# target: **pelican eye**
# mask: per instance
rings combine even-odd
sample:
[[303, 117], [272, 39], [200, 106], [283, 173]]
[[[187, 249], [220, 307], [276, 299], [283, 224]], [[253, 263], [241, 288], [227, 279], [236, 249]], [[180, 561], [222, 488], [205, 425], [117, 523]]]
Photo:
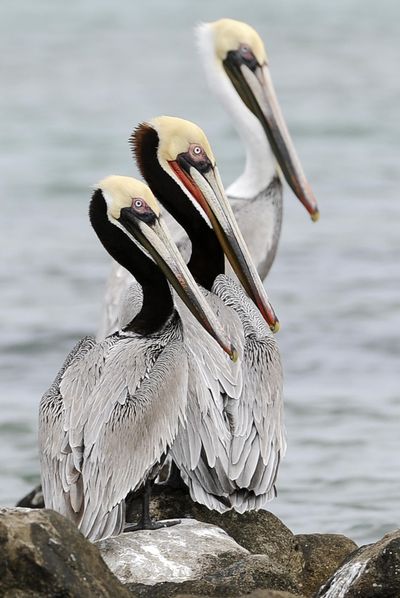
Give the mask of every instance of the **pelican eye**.
[[191, 143], [189, 147], [188, 153], [194, 161], [197, 164], [203, 161], [207, 161], [208, 159], [207, 155], [202, 146], [197, 144], [196, 144]]
[[156, 219], [156, 215], [143, 198], [139, 197], [132, 198], [130, 210], [136, 217], [145, 222], [149, 222]]
[[190, 174], [190, 168], [191, 166], [195, 168], [200, 172], [203, 173], [207, 172], [212, 166], [211, 162], [202, 146], [198, 144], [193, 143], [190, 144], [187, 152], [178, 155], [177, 159], [181, 166], [186, 172]]
[[256, 70], [254, 69], [258, 66], [258, 62], [250, 46], [246, 44], [240, 44], [239, 48], [239, 52], [240, 56], [243, 61], [251, 70]]
[[131, 209], [136, 212], [141, 213], [150, 212], [151, 210], [148, 205], [142, 198], [138, 197], [134, 198], [132, 198], [131, 205]]

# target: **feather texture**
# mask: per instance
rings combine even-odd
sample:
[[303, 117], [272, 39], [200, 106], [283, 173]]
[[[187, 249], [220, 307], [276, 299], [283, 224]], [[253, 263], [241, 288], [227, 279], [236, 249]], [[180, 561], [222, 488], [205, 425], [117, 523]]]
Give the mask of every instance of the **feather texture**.
[[171, 455], [179, 469], [193, 499], [221, 513], [233, 508], [239, 512], [262, 508], [276, 495], [275, 482], [280, 461], [286, 450], [285, 432], [283, 424], [282, 371], [279, 350], [274, 337], [253, 302], [246, 296], [241, 287], [227, 276], [221, 274], [216, 279], [211, 293], [202, 290], [220, 321], [229, 333], [239, 353], [238, 364], [229, 363], [212, 339], [204, 337], [197, 324], [183, 306], [178, 306], [184, 326], [185, 342], [192, 357], [189, 363], [189, 389], [186, 426], [180, 428], [171, 449]]
[[69, 355], [51, 387], [43, 396], [40, 407], [39, 437], [43, 490], [46, 507], [55, 509], [74, 521], [89, 539], [94, 540], [121, 533], [125, 520], [125, 497], [130, 491], [138, 489], [146, 480], [171, 446], [178, 430], [185, 422], [188, 379], [188, 361], [183, 343], [183, 333], [180, 319], [175, 313], [160, 332], [144, 337], [134, 333], [121, 331], [96, 344], [90, 336], [80, 341]]
[[[232, 208], [248, 248], [262, 280], [266, 277], [275, 258], [281, 230], [283, 205], [282, 198], [282, 185], [278, 177], [274, 177], [265, 189], [251, 199], [234, 196], [228, 195]], [[129, 300], [129, 290], [135, 281], [131, 273], [114, 261], [107, 281], [99, 329], [96, 339], [101, 340], [121, 327], [120, 315], [132, 309], [132, 305], [138, 304]], [[163, 216], [184, 259], [188, 261], [191, 250], [191, 244], [185, 232], [168, 212], [163, 212]], [[236, 281], [236, 277], [227, 263], [227, 273]], [[130, 320], [123, 318], [125, 324]]]
[[46, 392], [41, 399], [39, 411], [39, 448], [42, 488], [46, 506], [59, 512], [77, 523], [78, 519], [77, 513], [79, 509], [78, 500], [74, 494], [75, 490], [72, 491], [73, 495], [71, 498], [71, 484], [75, 483], [78, 489], [77, 479], [80, 473], [74, 469], [71, 459], [68, 436], [64, 429], [65, 417], [65, 406], [60, 389], [60, 384], [64, 375], [72, 365], [85, 357], [95, 345], [95, 340], [91, 337], [84, 337], [75, 346], [68, 355], [50, 388]]
[[[253, 302], [247, 297], [240, 286], [228, 276], [221, 275], [216, 278], [212, 291], [201, 290], [237, 349], [239, 358], [234, 364], [195, 320], [179, 298], [173, 298], [183, 324], [185, 346], [188, 357], [188, 392], [185, 425], [180, 424], [170, 452], [194, 500], [220, 512], [233, 508], [240, 512], [261, 508], [276, 494], [275, 481], [280, 461], [286, 450], [285, 432], [283, 423], [282, 370], [279, 350], [275, 339]], [[138, 307], [125, 300], [121, 321], [127, 321]], [[127, 292], [127, 297], [137, 297], [133, 288]]]
[[229, 475], [239, 491], [232, 504], [236, 510], [248, 510], [253, 501], [252, 496], [256, 498], [253, 508], [261, 508], [277, 493], [274, 486], [280, 461], [286, 450], [285, 431], [283, 421], [283, 377], [279, 350], [275, 339], [256, 307], [239, 286], [227, 276], [218, 276], [212, 289], [223, 302], [237, 313], [243, 326], [245, 339], [243, 365], [243, 386], [240, 400], [227, 399], [226, 408], [230, 416], [232, 434]]

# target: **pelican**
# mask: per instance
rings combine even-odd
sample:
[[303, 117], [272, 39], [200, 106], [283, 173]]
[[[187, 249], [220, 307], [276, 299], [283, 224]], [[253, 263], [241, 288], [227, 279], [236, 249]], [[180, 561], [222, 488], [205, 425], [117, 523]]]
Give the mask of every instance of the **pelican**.
[[[246, 159], [244, 171], [226, 191], [240, 229], [262, 280], [266, 277], [275, 258], [281, 231], [283, 203], [282, 194], [281, 172], [296, 195], [305, 207], [314, 221], [318, 220], [319, 214], [316, 200], [305, 175], [291, 139], [276, 97], [263, 42], [255, 30], [247, 24], [230, 19], [222, 19], [215, 22], [200, 25], [197, 30], [200, 53], [210, 87], [219, 97], [228, 111], [245, 147]], [[115, 262], [107, 282], [98, 336], [99, 340], [117, 328], [118, 314], [123, 296], [132, 281], [131, 276]], [[168, 225], [181, 252], [186, 257], [190, 251], [185, 234], [172, 219], [167, 219]]]
[[188, 356], [184, 343], [182, 324], [174, 304], [168, 280], [191, 312], [231, 358], [235, 359], [235, 351], [186, 267], [163, 222], [157, 202], [147, 185], [128, 177], [112, 176], [101, 181], [94, 192], [90, 204], [90, 221], [99, 239], [110, 255], [135, 276], [142, 289], [141, 304], [126, 327], [99, 343], [90, 337], [83, 338], [68, 356], [54, 382], [40, 401], [39, 436], [42, 482], [45, 505], [70, 518], [91, 541], [119, 534], [123, 530], [125, 521], [125, 496], [145, 485], [142, 518], [138, 527], [150, 529], [166, 524], [152, 522], [148, 512], [150, 484], [157, 471], [157, 467], [172, 444], [179, 428], [185, 423], [188, 391]]
[[[275, 482], [279, 464], [286, 446], [283, 422], [282, 387], [282, 371], [279, 350], [272, 331], [277, 329], [277, 319], [236, 223], [222, 185], [212, 150], [203, 131], [191, 122], [171, 117], [159, 117], [139, 126], [132, 137], [132, 144], [141, 173], [160, 202], [185, 230], [191, 242], [192, 250], [188, 267], [223, 326], [233, 335], [241, 369], [240, 381], [229, 378], [224, 370], [224, 354], [211, 348], [199, 326], [180, 309], [187, 347], [193, 356], [189, 365], [189, 392], [186, 423], [180, 427], [170, 452], [194, 500], [222, 513], [232, 508], [239, 512], [262, 508], [275, 494]], [[224, 274], [224, 251], [248, 295], [248, 297], [237, 283]]]
[[230, 19], [221, 19], [214, 22], [199, 25], [196, 30], [200, 55], [209, 85], [219, 98], [230, 115], [245, 148], [246, 158], [244, 172], [226, 189], [229, 199], [242, 233], [262, 279], [266, 277], [274, 261], [280, 236], [283, 210], [281, 172], [295, 194], [309, 213], [313, 221], [318, 220], [319, 214], [316, 199], [306, 178], [289, 133], [276, 96], [270, 72], [268, 59], [263, 42], [257, 32], [248, 24]]

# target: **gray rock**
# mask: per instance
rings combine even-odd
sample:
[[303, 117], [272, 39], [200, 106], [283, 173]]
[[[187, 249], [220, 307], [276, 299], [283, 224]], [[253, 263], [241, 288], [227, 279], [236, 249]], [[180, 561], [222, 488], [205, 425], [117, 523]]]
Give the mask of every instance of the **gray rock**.
[[285, 571], [281, 569], [266, 556], [249, 554], [240, 560], [226, 566], [222, 563], [214, 562], [212, 570], [204, 574], [201, 579], [188, 580], [180, 583], [171, 582], [158, 584], [154, 586], [139, 584], [131, 584], [127, 586], [140, 598], [170, 598], [186, 594], [198, 596], [206, 596], [218, 598], [232, 598], [245, 595], [256, 589], [284, 589], [289, 590], [294, 594], [299, 595], [295, 584], [293, 584]]
[[289, 592], [272, 590], [256, 590], [250, 594], [246, 594], [242, 597], [251, 598], [302, 598], [301, 596], [290, 593]]
[[20, 508], [0, 509], [0, 595], [9, 598], [57, 597], [70, 598], [79, 598], [92, 596], [108, 598], [117, 596], [122, 598], [132, 596], [109, 570], [102, 559], [97, 548], [85, 539], [72, 523], [53, 511]]
[[[287, 592], [283, 591], [271, 590], [267, 590], [257, 590], [249, 594], [247, 593], [242, 595], [240, 598], [304, 598], [304, 597]], [[197, 595], [191, 594], [179, 594], [174, 598], [201, 598], [197, 593]], [[216, 595], [214, 598], [218, 598]]]
[[[254, 511], [241, 514], [231, 511], [224, 514], [220, 514], [192, 501], [187, 493], [181, 490], [172, 491], [169, 487], [163, 491], [155, 493], [151, 502], [151, 512], [156, 519], [183, 518], [188, 517], [220, 527], [240, 545], [253, 554], [265, 554], [275, 566], [286, 571], [290, 579], [288, 583], [290, 587], [302, 578], [303, 562], [303, 556], [298, 543], [294, 535], [278, 518], [268, 511]], [[130, 511], [131, 519], [135, 520], [140, 512], [140, 501], [132, 501]]]
[[[282, 554], [272, 554], [272, 543], [277, 532], [271, 534], [271, 539], [267, 542], [267, 532], [264, 528], [263, 542], [271, 554], [251, 554], [248, 550], [237, 543], [222, 530], [214, 525], [190, 519], [182, 519], [181, 525], [152, 531], [133, 532], [98, 542], [97, 544], [106, 563], [122, 582], [139, 597], [146, 598], [165, 598], [174, 597], [180, 594], [194, 594], [200, 596], [240, 596], [256, 589], [264, 589], [287, 590], [298, 594], [298, 582], [283, 564]], [[250, 542], [250, 530], [255, 531], [256, 520], [254, 512], [248, 520], [248, 534], [242, 533], [243, 538]], [[246, 526], [246, 515], [234, 517], [234, 524], [228, 519], [238, 535], [240, 524]], [[261, 524], [270, 514], [263, 513], [260, 520]]]
[[364, 546], [353, 553], [320, 590], [316, 598], [400, 598], [400, 529], [386, 535], [376, 543]]
[[305, 595], [310, 596], [314, 594], [333, 574], [347, 557], [357, 549], [357, 545], [350, 539], [342, 535], [336, 534], [304, 534], [295, 536], [299, 549], [303, 556], [302, 590]]
[[[191, 534], [200, 524], [186, 519], [195, 519], [199, 522], [220, 528], [227, 533], [231, 540], [220, 530], [216, 532], [236, 546], [233, 552], [218, 541], [217, 549], [201, 546], [201, 552], [191, 550], [196, 540], [187, 538], [179, 548], [180, 536], [175, 533], [181, 526], [161, 530], [157, 532], [136, 532], [102, 542], [101, 547], [105, 559], [123, 582], [129, 585], [130, 590], [141, 596], [152, 596], [156, 588], [158, 598], [176, 596], [185, 592], [205, 596], [237, 596], [255, 590], [264, 591], [284, 591], [311, 596], [335, 572], [342, 562], [356, 547], [355, 543], [343, 536], [330, 534], [295, 535], [276, 517], [268, 511], [251, 512], [240, 515], [232, 511], [222, 515], [193, 502], [185, 489], [157, 486], [151, 501], [151, 514], [157, 519], [182, 518], [186, 532]], [[136, 521], [141, 512], [141, 500], [139, 495], [129, 496], [129, 521]], [[142, 543], [142, 549], [138, 545], [140, 534], [147, 534], [150, 544]], [[36, 488], [27, 499], [36, 502], [40, 495]], [[140, 566], [145, 575], [139, 574], [139, 563], [150, 563], [153, 558], [152, 565]], [[166, 540], [161, 542], [164, 532]], [[150, 577], [154, 585], [149, 585]], [[238, 554], [237, 549], [245, 551]]]
[[150, 531], [146, 530], [127, 533], [119, 536], [96, 542], [104, 560], [114, 574], [125, 584], [139, 583], [153, 586], [158, 583], [169, 582], [179, 583], [192, 579], [199, 579], [210, 572], [239, 560], [248, 554], [248, 551], [240, 546], [222, 530], [212, 525], [201, 523], [192, 519], [184, 519], [180, 524], [173, 526]]

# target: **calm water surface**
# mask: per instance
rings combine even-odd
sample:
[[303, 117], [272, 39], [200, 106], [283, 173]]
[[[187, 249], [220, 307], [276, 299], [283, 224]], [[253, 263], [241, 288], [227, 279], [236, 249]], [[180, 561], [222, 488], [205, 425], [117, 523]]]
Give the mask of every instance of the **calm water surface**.
[[109, 261], [90, 228], [87, 216], [90, 186], [109, 173], [136, 174], [126, 142], [135, 123], [161, 113], [174, 114], [198, 121], [210, 136], [226, 185], [240, 173], [244, 155], [229, 119], [207, 88], [195, 49], [192, 28], [198, 21], [230, 16], [254, 23], [265, 41], [279, 98], [304, 166], [318, 198], [322, 217], [318, 225], [311, 222], [288, 188], [285, 193], [285, 220], [279, 255], [266, 285], [283, 325], [279, 337], [286, 373], [285, 399], [289, 449], [279, 474], [279, 496], [270, 507], [295, 532], [342, 532], [361, 542], [374, 540], [399, 524], [400, 472], [400, 279], [399, 52], [398, 27], [400, 12], [398, 1], [339, 0], [333, 4], [308, 1], [192, 2], [174, 0], [167, 2], [90, 1], [62, 3], [3, 0], [0, 24], [0, 191], [1, 205], [0, 320], [0, 504], [11, 505], [39, 480], [36, 443], [38, 402], [75, 340], [96, 330]]

